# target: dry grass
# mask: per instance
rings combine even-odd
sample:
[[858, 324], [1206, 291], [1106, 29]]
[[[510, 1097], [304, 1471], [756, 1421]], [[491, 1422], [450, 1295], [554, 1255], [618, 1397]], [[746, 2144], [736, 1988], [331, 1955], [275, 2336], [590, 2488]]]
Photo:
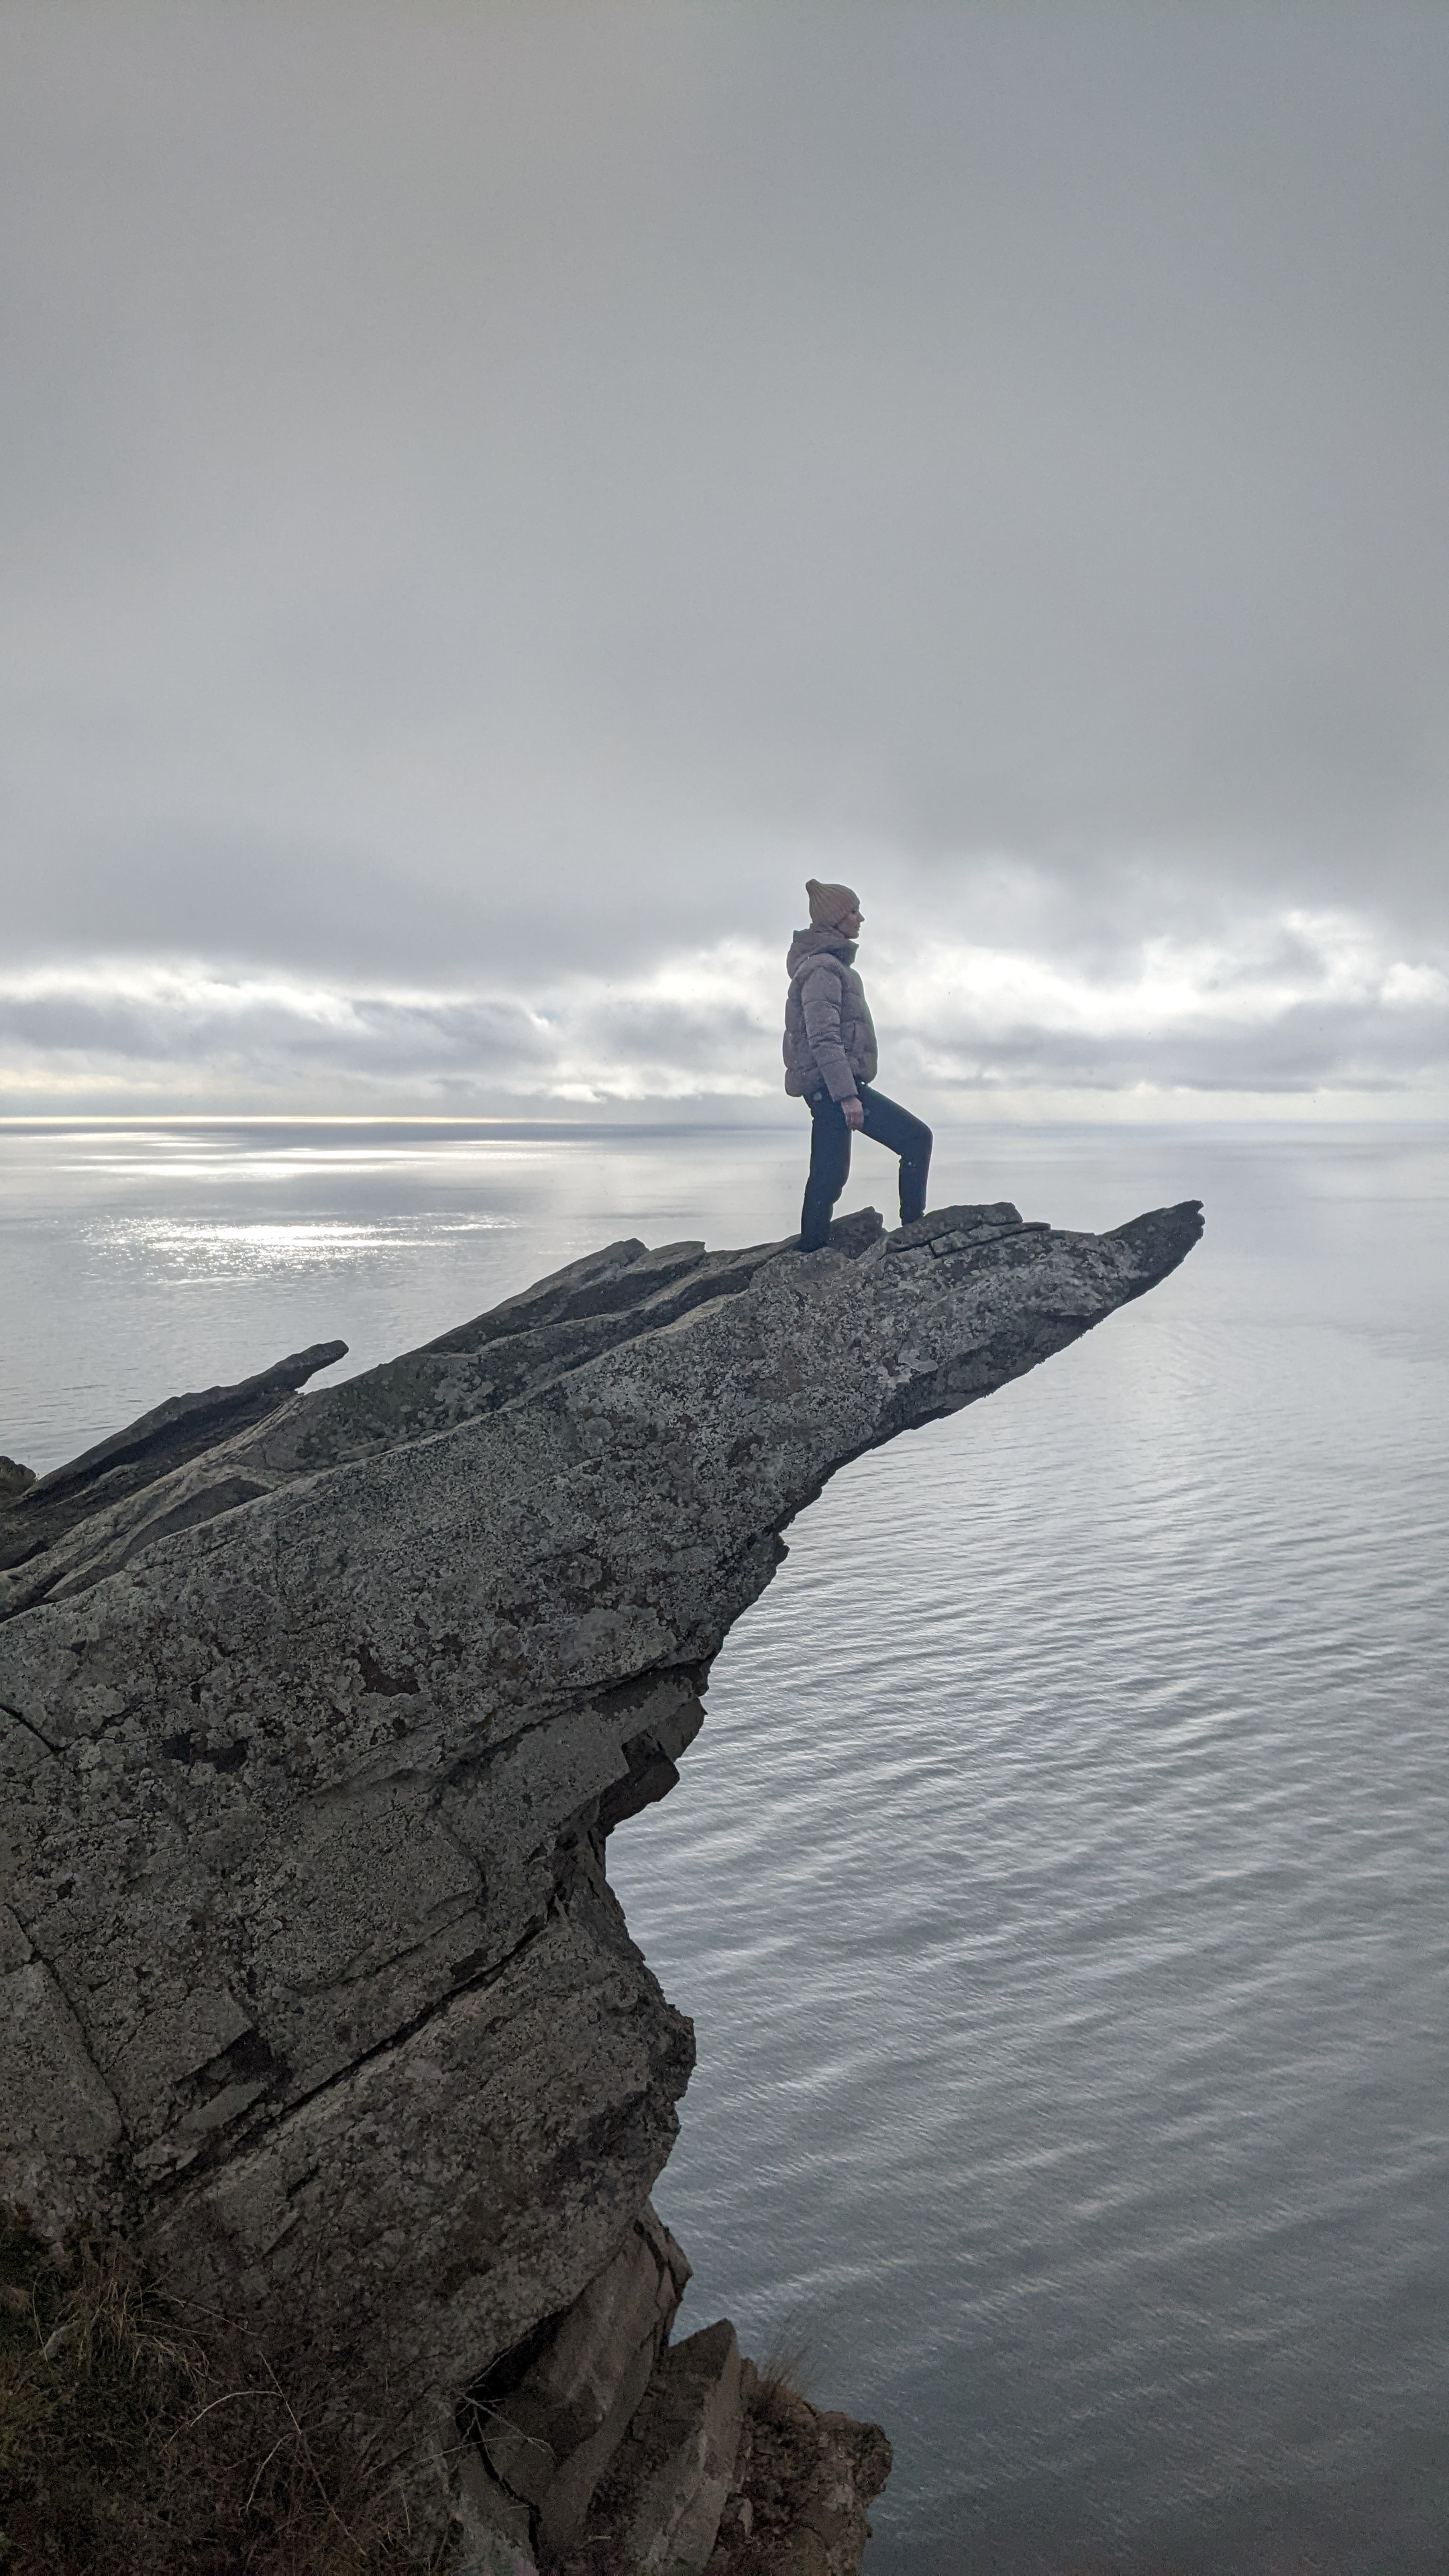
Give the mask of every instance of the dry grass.
[[288, 2378], [256, 2345], [201, 2329], [162, 2300], [124, 2247], [79, 2241], [59, 2260], [14, 2217], [0, 2212], [0, 2569], [4, 2576], [420, 2576], [428, 2563], [411, 2544], [399, 2498], [359, 2455], [350, 2428], [330, 2409], [328, 2391]]
[[766, 2390], [781, 2390], [795, 2397], [808, 2398], [812, 2371], [812, 2349], [808, 2334], [804, 2331], [799, 2311], [791, 2310], [777, 2325], [756, 2368], [759, 2385]]

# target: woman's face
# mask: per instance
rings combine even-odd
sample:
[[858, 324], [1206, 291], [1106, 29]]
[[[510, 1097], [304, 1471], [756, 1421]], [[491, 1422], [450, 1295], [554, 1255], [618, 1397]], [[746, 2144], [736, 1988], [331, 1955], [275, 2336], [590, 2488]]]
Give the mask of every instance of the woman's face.
[[852, 940], [858, 936], [863, 920], [863, 915], [858, 908], [854, 908], [840, 918], [837, 927], [843, 935]]

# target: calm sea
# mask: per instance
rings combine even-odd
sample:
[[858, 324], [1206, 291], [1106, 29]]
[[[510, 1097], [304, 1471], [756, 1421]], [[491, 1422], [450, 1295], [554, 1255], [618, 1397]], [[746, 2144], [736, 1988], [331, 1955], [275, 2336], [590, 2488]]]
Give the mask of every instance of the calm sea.
[[[697, 2266], [687, 2321], [729, 2313], [756, 2354], [803, 2344], [811, 2393], [886, 2423], [898, 2466], [876, 2513], [871, 2576], [957, 2576], [957, 2571], [1449, 2570], [1449, 1614], [1448, 1135], [1443, 1131], [959, 1130], [941, 1139], [934, 1199], [1014, 1197], [1026, 1215], [1098, 1227], [1187, 1194], [1206, 1200], [1208, 1237], [1175, 1280], [1015, 1387], [844, 1472], [791, 1534], [791, 1558], [717, 1663], [707, 1725], [670, 1800], [614, 1837], [612, 1869], [636, 1935], [699, 2035], [700, 2063], [658, 2201]], [[744, 1243], [787, 1231], [799, 1198], [794, 1132], [235, 1126], [0, 1130], [4, 1311], [0, 1446], [42, 1470], [172, 1391], [235, 1378], [304, 1343], [341, 1334], [357, 1367], [432, 1335], [577, 1253], [620, 1234]], [[848, 1205], [881, 1202], [883, 1159], [862, 1148]]]

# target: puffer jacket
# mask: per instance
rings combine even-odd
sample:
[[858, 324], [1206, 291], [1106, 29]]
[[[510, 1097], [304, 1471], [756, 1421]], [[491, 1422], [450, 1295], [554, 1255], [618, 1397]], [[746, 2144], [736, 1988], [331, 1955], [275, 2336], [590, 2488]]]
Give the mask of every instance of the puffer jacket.
[[838, 1102], [856, 1096], [857, 1084], [874, 1080], [878, 1062], [876, 1038], [861, 979], [854, 966], [857, 947], [833, 927], [811, 927], [796, 934], [786, 958], [789, 977], [784, 1036], [785, 1088], [790, 1096], [819, 1096], [823, 1091]]

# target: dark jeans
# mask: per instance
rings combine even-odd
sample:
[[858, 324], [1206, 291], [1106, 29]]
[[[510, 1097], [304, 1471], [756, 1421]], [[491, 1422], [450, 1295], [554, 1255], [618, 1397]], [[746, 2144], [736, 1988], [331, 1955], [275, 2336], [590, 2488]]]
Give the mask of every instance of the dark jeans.
[[[844, 1188], [850, 1169], [851, 1134], [840, 1105], [825, 1095], [807, 1100], [813, 1118], [810, 1170], [802, 1208], [800, 1247], [805, 1253], [820, 1248], [827, 1242], [832, 1210]], [[933, 1139], [929, 1127], [867, 1084], [857, 1086], [864, 1113], [864, 1134], [900, 1156], [899, 1192], [901, 1223], [909, 1223], [924, 1213], [926, 1184]]]

